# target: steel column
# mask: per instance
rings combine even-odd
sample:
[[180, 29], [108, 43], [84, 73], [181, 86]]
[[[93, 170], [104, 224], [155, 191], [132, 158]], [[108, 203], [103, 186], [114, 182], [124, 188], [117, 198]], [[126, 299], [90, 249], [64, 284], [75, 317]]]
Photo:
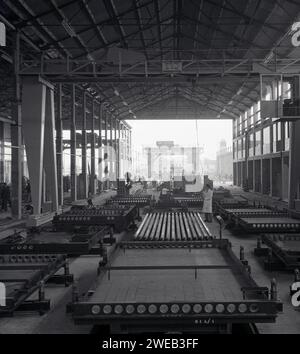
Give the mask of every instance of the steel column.
[[124, 143], [125, 155], [125, 173], [129, 172], [128, 170], [129, 162], [128, 157], [129, 159], [128, 148], [128, 131], [127, 127], [123, 127], [125, 128], [124, 131], [124, 139], [125, 145]]
[[75, 103], [76, 99], [76, 88], [74, 84], [71, 87], [71, 108], [70, 141], [70, 155], [71, 153], [70, 161], [71, 167], [70, 165], [71, 171], [71, 200], [76, 202], [77, 198], [77, 181], [76, 160], [76, 147], [77, 143], [76, 134], [76, 107]]
[[22, 217], [22, 187], [23, 165], [23, 160], [22, 131], [22, 122], [21, 99], [21, 85], [19, 73], [20, 49], [20, 33], [16, 32], [14, 35], [14, 80], [15, 78], [14, 87], [14, 91], [15, 101], [13, 104], [13, 118], [16, 124], [11, 126], [12, 154], [12, 158], [11, 179], [12, 183], [11, 194], [11, 201], [12, 215], [19, 219]]
[[132, 133], [131, 129], [128, 130], [129, 136], [129, 143], [128, 141], [129, 145], [129, 168], [131, 171], [132, 165], [132, 149], [131, 151], [132, 147]]
[[109, 183], [111, 188], [112, 184], [111, 183], [114, 169], [113, 158], [112, 153], [114, 144], [113, 143], [113, 118], [111, 114], [110, 117], [110, 141], [109, 158], [110, 163], [109, 166]]
[[57, 172], [56, 155], [55, 132], [55, 116], [54, 93], [54, 87], [52, 88], [47, 87], [46, 92], [45, 122], [44, 143], [44, 168], [46, 176], [46, 187], [49, 192], [51, 199], [52, 204], [51, 208], [53, 212], [58, 212], [58, 195]]
[[91, 129], [92, 133], [91, 142], [91, 167], [90, 186], [90, 190], [92, 195], [94, 195], [96, 191], [95, 183], [96, 179], [95, 168], [95, 104], [94, 100], [92, 100], [91, 117]]
[[[300, 155], [300, 138], [299, 140], [300, 132], [300, 121], [290, 122], [290, 142], [289, 165], [289, 208], [294, 209], [295, 207], [295, 200], [300, 200], [300, 167], [299, 163]], [[283, 167], [282, 169], [282, 181], [283, 179]], [[283, 181], [283, 183], [287, 183], [287, 181]]]
[[84, 90], [83, 94], [82, 111], [82, 139], [81, 144], [82, 164], [81, 178], [80, 191], [80, 198], [86, 199], [88, 190], [87, 185], [87, 143], [86, 126], [87, 128], [86, 119], [86, 93]]
[[46, 89], [46, 85], [37, 77], [27, 77], [23, 79], [22, 105], [23, 123], [23, 131], [26, 147], [28, 167], [31, 186], [32, 202], [35, 216], [41, 213], [42, 191], [43, 172], [44, 152], [44, 139], [45, 117]]
[[98, 191], [100, 194], [102, 191], [103, 185], [102, 180], [103, 182], [103, 160], [102, 141], [102, 128], [103, 112], [103, 108], [102, 104], [99, 104], [99, 114], [98, 127], [99, 131], [98, 142], [98, 179], [100, 182], [100, 187]]
[[117, 119], [115, 119], [114, 122], [114, 146], [115, 154], [116, 158], [114, 164], [115, 168], [114, 168], [116, 179], [118, 179], [118, 154], [117, 150], [118, 152], [117, 141]]
[[57, 106], [56, 123], [55, 121], [56, 127], [56, 151], [57, 171], [57, 175], [58, 195], [58, 203], [59, 205], [63, 205], [63, 135], [62, 112], [62, 84], [58, 84], [57, 97]]
[[120, 120], [115, 121], [117, 122], [117, 177], [119, 180], [120, 176], [120, 168], [121, 164], [120, 159], [121, 156], [120, 151]]
[[109, 163], [107, 151], [108, 147], [108, 120], [107, 111], [103, 111], [105, 120], [105, 145], [103, 161], [104, 165], [105, 183], [105, 188], [108, 189], [109, 187], [108, 176], [109, 171], [108, 170], [109, 166], [110, 168]]

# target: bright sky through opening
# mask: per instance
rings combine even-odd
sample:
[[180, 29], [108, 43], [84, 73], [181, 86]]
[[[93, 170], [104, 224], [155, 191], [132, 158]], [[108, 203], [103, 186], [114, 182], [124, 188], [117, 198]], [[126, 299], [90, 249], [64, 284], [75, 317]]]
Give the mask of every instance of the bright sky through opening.
[[[133, 148], [138, 150], [143, 146], [156, 146], [156, 141], [172, 140], [176, 144], [183, 146], [197, 146], [197, 139], [196, 120], [131, 120], [127, 122], [132, 126], [132, 136]], [[199, 146], [204, 148], [203, 158], [216, 159], [216, 154], [219, 149], [220, 142], [223, 138], [226, 142], [228, 147], [232, 145], [232, 120], [197, 120], [198, 132], [198, 136]]]

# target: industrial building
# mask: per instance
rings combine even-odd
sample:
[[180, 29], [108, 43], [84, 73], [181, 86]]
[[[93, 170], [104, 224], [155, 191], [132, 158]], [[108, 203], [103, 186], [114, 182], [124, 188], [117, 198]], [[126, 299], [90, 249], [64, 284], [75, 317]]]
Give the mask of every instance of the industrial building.
[[[0, 334], [95, 334], [99, 335], [132, 334], [273, 334], [300, 333], [299, 291], [300, 273], [300, 1], [292, 0], [0, 0]], [[138, 151], [133, 141], [134, 121], [155, 123], [168, 119], [171, 136], [174, 120], [215, 122], [215, 130], [224, 121], [229, 122], [233, 141], [217, 140], [214, 130], [204, 132], [216, 148], [216, 160], [203, 156], [203, 143], [191, 139], [199, 130], [183, 128], [181, 133], [189, 144], [178, 143], [174, 137], [152, 136], [154, 143]], [[145, 129], [142, 139], [155, 134]]]

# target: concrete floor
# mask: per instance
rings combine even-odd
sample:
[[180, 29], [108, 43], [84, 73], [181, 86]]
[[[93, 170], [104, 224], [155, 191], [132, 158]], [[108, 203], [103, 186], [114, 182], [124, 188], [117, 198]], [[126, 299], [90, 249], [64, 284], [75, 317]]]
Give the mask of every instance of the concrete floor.
[[[268, 272], [263, 269], [261, 260], [253, 255], [253, 250], [256, 245], [256, 235], [243, 235], [237, 236], [232, 234], [230, 230], [225, 229], [222, 236], [229, 239], [232, 245], [234, 251], [238, 256], [240, 245], [244, 246], [246, 259], [248, 260], [252, 270], [252, 275], [258, 285], [270, 287], [270, 282], [273, 277], [277, 280], [279, 296], [284, 305], [284, 312], [278, 316], [276, 323], [272, 324], [258, 324], [260, 333], [273, 333], [275, 334], [300, 333], [300, 312], [295, 310], [291, 303], [289, 293], [289, 287], [293, 280], [293, 274], [282, 272]], [[47, 314], [40, 316], [37, 314], [16, 314], [15, 317], [7, 318], [0, 318], [0, 334], [11, 333], [65, 333], [70, 334], [87, 333], [91, 333], [91, 326], [75, 326], [70, 315], [65, 313], [65, 308], [67, 304], [71, 299], [71, 287], [67, 288], [60, 286], [47, 285], [46, 290], [46, 297], [51, 299], [51, 309]], [[96, 276], [96, 271], [99, 259], [97, 256], [83, 256], [71, 260], [70, 265], [70, 270], [78, 281], [80, 294], [85, 293], [92, 285]], [[207, 224], [213, 235], [219, 235], [219, 227], [215, 220], [211, 224]], [[117, 239], [127, 238], [125, 234], [117, 235]]]
[[[255, 257], [253, 251], [256, 246], [256, 242], [257, 238], [256, 235], [233, 235], [230, 230], [225, 229], [223, 232], [223, 237], [229, 239], [232, 245], [233, 250], [238, 257], [239, 254], [240, 246], [243, 246], [245, 251], [245, 257], [248, 261], [251, 268], [251, 275], [259, 286], [266, 286], [270, 288], [271, 279], [275, 278], [277, 282], [278, 292], [280, 300], [283, 302], [283, 313], [278, 315], [276, 323], [270, 324], [257, 324], [260, 333], [289, 334], [300, 334], [300, 312], [296, 310], [292, 305], [289, 293], [289, 287], [293, 281], [293, 274], [288, 272], [274, 271], [270, 272], [265, 270], [262, 263], [262, 259]], [[214, 235], [218, 233], [219, 227], [215, 222], [209, 225], [211, 231]]]

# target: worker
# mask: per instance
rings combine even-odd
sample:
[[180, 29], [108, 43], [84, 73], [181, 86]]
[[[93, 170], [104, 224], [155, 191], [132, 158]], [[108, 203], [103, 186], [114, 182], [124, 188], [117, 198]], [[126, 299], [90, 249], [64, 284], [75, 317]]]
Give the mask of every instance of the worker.
[[93, 208], [94, 205], [93, 202], [91, 193], [90, 192], [87, 200], [88, 208]]
[[132, 188], [132, 183], [131, 176], [130, 172], [126, 172], [125, 177], [126, 181], [125, 182], [125, 191], [127, 197], [130, 193], [130, 189]]
[[26, 202], [29, 203], [31, 202], [31, 188], [30, 181], [28, 180], [25, 188], [26, 192]]
[[202, 212], [205, 214], [205, 222], [209, 222], [210, 224], [212, 221], [212, 205], [213, 191], [211, 186], [209, 185], [211, 184], [206, 184], [202, 192], [204, 201], [203, 206]]

